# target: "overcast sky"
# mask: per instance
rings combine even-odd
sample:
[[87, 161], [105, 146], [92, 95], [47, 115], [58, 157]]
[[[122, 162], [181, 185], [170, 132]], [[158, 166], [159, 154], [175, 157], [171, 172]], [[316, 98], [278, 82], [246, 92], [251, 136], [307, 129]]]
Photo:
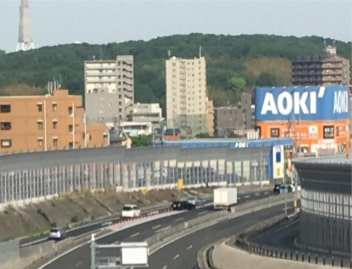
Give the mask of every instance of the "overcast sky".
[[[133, 0], [29, 0], [33, 38], [36, 47], [69, 43], [77, 41], [98, 44], [131, 40], [148, 40], [156, 37], [177, 34], [185, 34], [193, 32], [236, 35], [243, 34], [267, 34], [303, 36], [315, 35], [345, 41], [352, 41], [352, 0], [243, 0]], [[0, 0], [0, 49], [10, 52], [15, 49], [18, 36], [19, 6], [20, 0]]]

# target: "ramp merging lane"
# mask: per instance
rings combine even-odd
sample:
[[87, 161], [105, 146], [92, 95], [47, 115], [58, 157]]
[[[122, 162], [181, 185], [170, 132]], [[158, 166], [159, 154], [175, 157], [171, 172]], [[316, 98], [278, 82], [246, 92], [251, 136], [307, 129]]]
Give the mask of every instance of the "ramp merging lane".
[[[208, 205], [197, 209], [183, 212], [147, 222], [117, 231], [116, 232], [97, 241], [98, 244], [110, 244], [118, 242], [134, 242], [143, 241], [162, 230], [166, 230], [179, 223], [193, 219], [213, 211], [211, 207], [212, 206]], [[90, 248], [88, 243], [57, 258], [44, 266], [40, 267], [40, 269], [83, 269], [90, 268]], [[162, 249], [151, 256], [151, 264], [149, 268], [156, 269], [160, 267], [161, 269], [171, 261], [182, 260], [180, 252], [173, 254], [176, 250], [170, 250], [169, 244], [165, 249], [165, 251], [170, 254], [161, 258], [160, 253], [163, 253], [164, 249]], [[199, 243], [190, 243], [192, 240], [181, 245], [175, 245], [183, 251], [188, 250], [192, 255], [192, 262], [186, 262], [195, 265], [196, 252], [204, 245], [203, 241], [208, 238], [213, 238], [213, 236], [207, 232], [200, 231], [201, 236], [197, 233], [202, 239]], [[266, 190], [254, 193], [244, 194], [239, 195], [239, 203], [261, 199], [272, 195], [272, 192]], [[220, 236], [224, 234], [221, 227], [218, 233]], [[182, 268], [186, 269], [189, 268], [178, 265], [182, 267], [173, 267], [178, 269]], [[192, 238], [193, 234], [192, 234], [184, 238]], [[258, 220], [258, 216], [253, 218]], [[176, 242], [170, 245], [172, 246], [179, 241]], [[253, 215], [260, 214], [260, 213], [251, 214]], [[269, 217], [264, 214], [263, 217]], [[237, 218], [233, 220], [236, 222]], [[178, 253], [180, 256], [176, 257]]]

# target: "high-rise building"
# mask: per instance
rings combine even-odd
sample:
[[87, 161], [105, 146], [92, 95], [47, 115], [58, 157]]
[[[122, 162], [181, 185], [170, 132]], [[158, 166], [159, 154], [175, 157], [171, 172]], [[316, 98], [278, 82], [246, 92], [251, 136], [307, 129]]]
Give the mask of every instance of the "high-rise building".
[[206, 68], [206, 62], [204, 57], [202, 57], [191, 59], [185, 59], [173, 57], [166, 61], [166, 88], [167, 110], [167, 126], [170, 128], [180, 128], [182, 136], [193, 137], [201, 133], [213, 134], [213, 124], [210, 124], [209, 117], [213, 116], [213, 111], [207, 111], [213, 107], [209, 102], [207, 95]]
[[316, 58], [309, 58], [297, 59], [292, 62], [292, 81], [293, 85], [311, 86], [314, 85], [318, 86], [319, 85], [325, 86], [326, 85], [337, 85], [335, 84], [350, 85], [350, 64], [349, 60], [339, 56], [337, 56], [336, 47], [331, 46], [327, 46], [324, 51], [323, 56]]
[[19, 9], [20, 13], [19, 24], [19, 30], [18, 41], [16, 51], [25, 51], [36, 48], [34, 46], [30, 25], [30, 17], [28, 0], [21, 0], [20, 8]]
[[133, 55], [120, 55], [114, 60], [95, 60], [85, 61], [85, 105], [88, 123], [105, 123], [110, 127], [117, 126], [119, 122], [126, 121], [133, 110], [134, 98], [134, 78]]
[[8, 96], [0, 97], [0, 154], [5, 153], [9, 153], [33, 151], [41, 151], [67, 149], [75, 149], [79, 148], [109, 146], [109, 129], [103, 124], [86, 124], [84, 110], [82, 106], [82, 97], [79, 95], [69, 95], [67, 90], [56, 90], [52, 95], [40, 96]]

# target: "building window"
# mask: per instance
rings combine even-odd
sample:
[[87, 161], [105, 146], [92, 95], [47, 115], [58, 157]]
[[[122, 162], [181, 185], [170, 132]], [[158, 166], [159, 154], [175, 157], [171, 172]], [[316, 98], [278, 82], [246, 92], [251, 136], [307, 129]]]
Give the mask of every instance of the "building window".
[[69, 148], [72, 149], [73, 149], [73, 142], [69, 142]]
[[39, 147], [42, 147], [43, 145], [43, 139], [42, 138], [38, 138], [37, 141]]
[[68, 131], [71, 132], [73, 132], [73, 125], [71, 123], [68, 127]]
[[70, 106], [68, 108], [68, 114], [71, 115], [73, 114], [73, 108], [74, 107]]
[[57, 138], [53, 138], [53, 147], [56, 148], [58, 147], [58, 139]]
[[1, 122], [0, 125], [0, 129], [3, 130], [11, 130], [11, 122]]
[[3, 113], [10, 113], [11, 111], [11, 105], [0, 105], [0, 112]]
[[55, 112], [57, 111], [57, 105], [58, 104], [54, 103], [52, 105], [52, 111]]
[[108, 135], [107, 134], [103, 134], [103, 136], [104, 142], [108, 142]]
[[57, 126], [58, 122], [56, 121], [52, 121], [52, 127], [53, 129], [57, 129]]
[[334, 137], [334, 126], [330, 125], [328, 126], [324, 126], [323, 129], [323, 135], [324, 139], [333, 139]]
[[83, 131], [82, 135], [82, 139], [85, 139], [85, 133]]
[[10, 148], [12, 145], [12, 140], [8, 139], [5, 139], [1, 140], [1, 147], [4, 148]]
[[271, 137], [280, 137], [280, 129], [278, 128], [273, 128], [269, 129], [271, 130]]
[[38, 129], [43, 129], [43, 122], [42, 121], [38, 121], [37, 124]]
[[37, 104], [37, 110], [38, 112], [42, 112], [43, 108], [43, 105], [41, 104]]

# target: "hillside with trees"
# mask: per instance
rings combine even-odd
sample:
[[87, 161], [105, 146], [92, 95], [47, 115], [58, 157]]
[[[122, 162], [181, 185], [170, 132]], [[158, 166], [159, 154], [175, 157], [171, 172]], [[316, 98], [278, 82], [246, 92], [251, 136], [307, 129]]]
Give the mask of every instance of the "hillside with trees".
[[[173, 56], [190, 58], [199, 56], [199, 46], [207, 61], [207, 75], [209, 96], [214, 100], [216, 106], [234, 103], [238, 100], [241, 91], [249, 91], [255, 86], [269, 86], [290, 85], [290, 60], [299, 57], [314, 57], [320, 55], [324, 46], [324, 39], [316, 36], [299, 38], [295, 37], [285, 37], [270, 35], [241, 35], [237, 36], [200, 34], [189, 34], [156, 38], [149, 41], [132, 41], [100, 45], [80, 44], [72, 44], [41, 48], [27, 52], [7, 53], [0, 52], [0, 95], [31, 94], [41, 94], [45, 91], [47, 82], [54, 79], [59, 81], [62, 87], [67, 88], [74, 94], [84, 94], [84, 61], [94, 59], [114, 59], [116, 55], [129, 54], [134, 55], [135, 67], [135, 101], [140, 102], [158, 102], [165, 107], [165, 62], [169, 53]], [[337, 50], [339, 55], [351, 59], [351, 43], [336, 41]], [[326, 40], [327, 44], [332, 44], [334, 40]]]

